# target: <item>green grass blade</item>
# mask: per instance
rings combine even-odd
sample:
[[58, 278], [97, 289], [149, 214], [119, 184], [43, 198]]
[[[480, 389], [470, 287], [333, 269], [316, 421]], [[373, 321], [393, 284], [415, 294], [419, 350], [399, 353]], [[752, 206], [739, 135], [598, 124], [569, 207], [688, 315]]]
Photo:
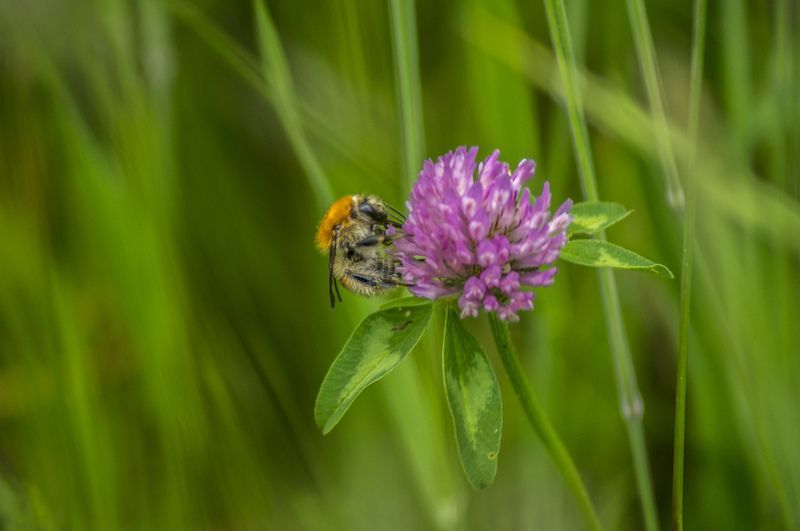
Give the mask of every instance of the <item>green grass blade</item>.
[[292, 80], [287, 61], [276, 29], [262, 0], [253, 0], [253, 7], [256, 23], [256, 31], [261, 58], [263, 75], [270, 83], [274, 91], [274, 104], [291, 144], [308, 179], [318, 205], [324, 208], [332, 202], [334, 197], [333, 190], [322, 167], [307, 141], [300, 118]]
[[544, 0], [548, 24], [558, 67], [562, 82], [566, 109], [569, 121], [575, 155], [585, 198], [589, 201], [598, 201], [599, 199], [587, 125], [584, 117], [582, 96], [580, 92], [565, 7], [562, 0]]
[[696, 208], [694, 192], [689, 185], [687, 189], [687, 201], [684, 219], [684, 227], [680, 295], [679, 338], [679, 346], [676, 383], [675, 410], [672, 507], [673, 529], [679, 531], [683, 530], [685, 432], [686, 426], [686, 396], [690, 323], [690, 318], [693, 248]]
[[[466, 48], [465, 53], [465, 83], [468, 88], [468, 103], [472, 117], [469, 122], [471, 142], [489, 150], [496, 148], [501, 149], [506, 158], [514, 161], [528, 157], [543, 158], [538, 126], [541, 120], [528, 83], [519, 73], [496, 61], [482, 50]], [[471, 0], [465, 3], [465, 10], [470, 11], [486, 10], [515, 28], [522, 23], [518, 4], [513, 0]], [[514, 54], [516, 50], [504, 47], [504, 53]]]
[[391, 25], [395, 63], [399, 111], [402, 123], [404, 164], [403, 171], [409, 190], [423, 161], [425, 144], [421, 89], [418, 61], [416, 18], [413, 0], [389, 0]]
[[[624, 328], [615, 279], [611, 270], [603, 269], [598, 272], [614, 363], [617, 389], [621, 405], [621, 413], [625, 421], [634, 462], [634, 467], [645, 526], [648, 531], [658, 530], [658, 521], [642, 425], [643, 405]], [[544, 0], [549, 29], [563, 85], [566, 107], [569, 118], [576, 158], [585, 199], [592, 202], [599, 200], [588, 136], [578, 85], [577, 72], [570, 39], [567, 19], [563, 0]], [[599, 238], [604, 240], [604, 234], [600, 232]]]
[[[397, 94], [397, 103], [403, 131], [403, 176], [401, 180], [404, 198], [410, 192], [423, 161], [425, 150], [425, 136], [418, 51], [415, 7], [414, 0], [388, 0], [394, 59], [394, 76]], [[391, 388], [387, 391], [387, 398], [395, 418], [402, 420], [398, 425], [409, 457], [416, 472], [416, 478], [421, 491], [425, 498], [425, 504], [438, 528], [453, 529], [458, 522], [459, 508], [453, 505], [457, 503], [456, 494], [447, 474], [449, 469], [442, 465], [445, 458], [445, 433], [437, 426], [424, 436], [419, 435], [409, 416], [409, 404], [399, 401], [398, 394], [400, 385], [412, 383], [421, 388], [420, 377], [410, 367], [407, 372], [401, 372], [401, 376], [407, 377], [405, 381], [390, 379]], [[440, 419], [439, 411], [427, 404], [427, 419]], [[433, 355], [438, 340], [433, 334], [429, 334], [428, 351]], [[426, 441], [426, 448], [431, 455], [421, 454], [419, 440]], [[431, 463], [434, 456], [438, 459], [439, 463]], [[425, 416], [417, 414], [417, 420]]]
[[730, 116], [728, 121], [732, 142], [729, 155], [735, 157], [737, 163], [744, 163], [748, 160], [751, 147], [751, 116], [750, 109], [752, 104], [751, 81], [752, 70], [750, 53], [751, 45], [748, 35], [748, 16], [744, 0], [728, 0], [719, 4], [720, 12], [717, 20], [720, 25], [721, 44], [719, 49], [723, 80], [721, 87], [723, 91], [723, 99]]
[[676, 160], [673, 149], [663, 101], [661, 86], [652, 36], [644, 2], [644, 0], [627, 0], [627, 6], [640, 66], [644, 77], [655, 128], [655, 137], [666, 182], [667, 196], [669, 204], [676, 208], [684, 207], [685, 198], [679, 178]]
[[[673, 530], [684, 531], [684, 476], [687, 380], [693, 264], [694, 232], [696, 213], [696, 192], [693, 183], [698, 176], [694, 175], [687, 175], [687, 203], [684, 218], [684, 228], [681, 272], [678, 356], [675, 403], [672, 508]], [[696, 153], [696, 148], [701, 99], [706, 17], [706, 0], [695, 0], [690, 82], [688, 131], [689, 141]]]

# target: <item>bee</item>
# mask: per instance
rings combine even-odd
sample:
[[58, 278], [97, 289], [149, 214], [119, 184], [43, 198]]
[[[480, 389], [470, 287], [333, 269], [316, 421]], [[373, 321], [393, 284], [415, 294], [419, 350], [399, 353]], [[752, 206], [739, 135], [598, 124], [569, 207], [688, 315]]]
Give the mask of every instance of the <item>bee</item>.
[[401, 286], [400, 276], [395, 269], [396, 260], [385, 250], [393, 239], [385, 234], [390, 225], [399, 229], [404, 219], [401, 213], [373, 195], [356, 194], [344, 196], [333, 203], [322, 219], [317, 230], [316, 243], [319, 250], [329, 255], [328, 272], [329, 294], [331, 307], [335, 306], [334, 290], [340, 302], [342, 301], [337, 281], [353, 293], [366, 296], [372, 296], [384, 290]]

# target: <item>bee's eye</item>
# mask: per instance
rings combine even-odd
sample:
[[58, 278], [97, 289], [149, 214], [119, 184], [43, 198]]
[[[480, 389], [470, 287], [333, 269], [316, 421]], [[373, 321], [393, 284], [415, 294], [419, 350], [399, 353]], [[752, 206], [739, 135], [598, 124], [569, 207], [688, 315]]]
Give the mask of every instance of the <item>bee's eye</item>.
[[351, 260], [357, 255], [353, 249], [348, 249], [346, 252], [346, 257]]

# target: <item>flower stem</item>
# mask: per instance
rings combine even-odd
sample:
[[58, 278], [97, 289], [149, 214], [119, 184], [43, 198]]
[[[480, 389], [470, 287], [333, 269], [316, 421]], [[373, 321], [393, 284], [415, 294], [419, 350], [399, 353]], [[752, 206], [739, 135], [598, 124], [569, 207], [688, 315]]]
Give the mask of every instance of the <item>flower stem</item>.
[[[610, 269], [599, 269], [598, 274], [604, 307], [621, 413], [626, 425], [645, 527], [649, 531], [658, 531], [658, 519], [649, 468], [642, 424], [643, 405], [624, 328], [615, 279]], [[563, 0], [544, 0], [549, 29], [564, 89], [564, 95], [582, 188], [586, 201], [599, 201], [588, 133], [578, 87], [577, 70], [573, 53], [565, 7]], [[604, 233], [599, 233], [598, 238], [605, 239]]]
[[577, 501], [589, 528], [598, 531], [602, 529], [598, 518], [587, 491], [571, 457], [546, 415], [522, 368], [520, 361], [511, 342], [507, 324], [499, 320], [496, 315], [490, 313], [489, 318], [496, 345], [508, 376], [519, 400], [531, 425], [538, 435], [551, 456]]

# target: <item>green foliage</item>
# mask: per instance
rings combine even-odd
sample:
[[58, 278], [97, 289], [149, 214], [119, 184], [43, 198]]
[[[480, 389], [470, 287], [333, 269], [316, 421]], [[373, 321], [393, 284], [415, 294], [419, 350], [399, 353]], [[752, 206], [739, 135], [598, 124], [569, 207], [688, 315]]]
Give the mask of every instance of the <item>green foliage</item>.
[[[612, 227], [614, 243], [671, 265], [680, 263], [683, 215], [670, 206], [662, 177], [670, 174], [668, 140], [687, 196], [694, 183], [697, 209], [690, 322], [686, 323], [685, 529], [800, 529], [800, 454], [796, 450], [800, 414], [798, 256], [800, 227], [800, 24], [795, 1], [708, 3], [708, 47], [692, 44], [692, 2], [644, 1], [658, 78], [638, 67], [632, 50], [648, 46], [639, 3], [599, 2], [565, 1], [574, 56], [574, 85], [563, 84], [543, 2], [439, 2], [150, 0], [85, 2], [0, 1], [0, 457], [2, 529], [21, 521], [35, 529], [96, 530], [296, 529], [366, 531], [579, 529], [582, 521], [562, 476], [529, 430], [506, 377], [497, 374], [505, 399], [502, 458], [490, 489], [470, 490], [460, 469], [441, 381], [442, 320], [435, 315], [411, 355], [348, 411], [348, 426], [322, 437], [314, 421], [314, 397], [335, 353], [360, 321], [386, 300], [351, 296], [332, 312], [327, 302], [326, 258], [312, 247], [314, 230], [331, 197], [358, 192], [375, 193], [402, 209], [417, 163], [461, 144], [480, 144], [482, 156], [497, 146], [510, 161], [529, 156], [538, 161], [533, 193], [548, 179], [556, 201], [589, 194], [636, 210], [635, 218]], [[565, 266], [551, 288], [536, 289], [536, 308], [510, 329], [522, 366], [582, 476], [605, 529], [643, 529], [634, 462], [649, 464], [661, 530], [669, 527], [680, 283], [600, 268], [601, 285], [616, 279], [615, 297], [599, 298], [594, 272]], [[630, 451], [637, 430], [625, 431], [643, 399], [648, 453]], [[478, 342], [490, 346], [489, 332], [480, 320], [467, 323]], [[650, 105], [660, 82], [665, 122]], [[571, 127], [586, 134], [575, 159]], [[588, 165], [595, 182], [584, 190], [579, 177]], [[605, 325], [616, 307], [620, 327]], [[567, 109], [583, 109], [585, 122], [568, 114]], [[405, 53], [401, 75], [394, 53]]]
[[466, 329], [455, 311], [448, 309], [446, 319], [443, 343], [443, 361], [444, 385], [448, 404], [452, 415], [459, 457], [469, 483], [477, 489], [487, 488], [493, 481], [496, 473], [502, 431], [502, 403], [499, 386], [491, 365], [481, 345]]
[[602, 231], [627, 217], [632, 211], [617, 203], [607, 202], [582, 202], [574, 205], [569, 214], [574, 218], [568, 229], [568, 233], [570, 236], [574, 234], [594, 234]]
[[426, 305], [430, 304], [430, 300], [422, 298], [411, 296], [406, 297], [402, 297], [388, 301], [380, 305], [380, 310], [399, 307], [417, 306]]
[[582, 239], [569, 241], [562, 250], [560, 257], [566, 261], [580, 265], [603, 268], [638, 269], [645, 270], [671, 279], [675, 277], [666, 266], [655, 263], [627, 249], [603, 240]]
[[356, 328], [332, 364], [320, 388], [314, 411], [315, 421], [323, 433], [328, 433], [339, 421], [353, 402], [366, 387], [382, 378], [396, 367], [416, 345], [426, 328], [432, 313], [432, 303], [407, 306], [397, 306], [381, 310], [367, 316]]

